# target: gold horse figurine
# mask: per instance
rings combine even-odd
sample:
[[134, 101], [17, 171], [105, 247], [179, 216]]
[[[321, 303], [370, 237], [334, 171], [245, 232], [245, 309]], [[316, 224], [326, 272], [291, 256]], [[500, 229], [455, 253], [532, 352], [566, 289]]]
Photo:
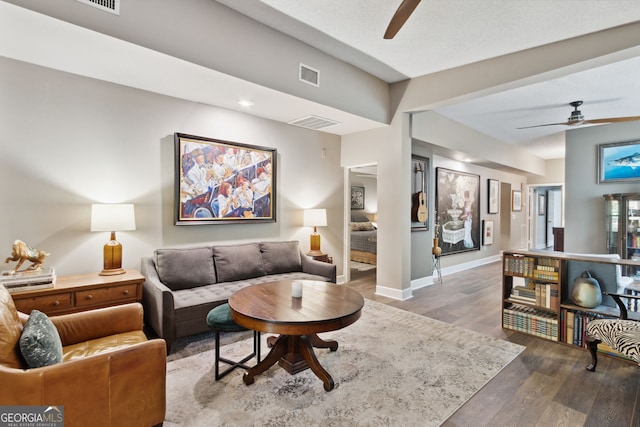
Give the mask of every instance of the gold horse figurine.
[[6, 264], [12, 261], [18, 261], [18, 262], [14, 269], [9, 272], [9, 274], [15, 274], [23, 263], [28, 260], [33, 264], [24, 270], [39, 270], [46, 257], [51, 254], [41, 250], [32, 248], [22, 241], [20, 239], [13, 242], [11, 256], [6, 258], [4, 263]]

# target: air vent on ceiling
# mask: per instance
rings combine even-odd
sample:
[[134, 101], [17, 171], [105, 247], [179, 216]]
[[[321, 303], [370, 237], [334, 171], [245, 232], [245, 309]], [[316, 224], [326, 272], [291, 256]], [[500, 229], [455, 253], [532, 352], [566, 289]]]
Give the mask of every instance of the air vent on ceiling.
[[305, 117], [293, 120], [287, 123], [289, 124], [310, 129], [317, 130], [331, 126], [342, 124], [339, 122], [312, 115], [310, 115]]
[[101, 10], [109, 12], [118, 16], [120, 12], [120, 0], [76, 0], [76, 1], [92, 6]]
[[319, 87], [319, 71], [312, 68], [304, 64], [300, 63], [299, 66], [299, 80], [306, 83], [314, 86]]

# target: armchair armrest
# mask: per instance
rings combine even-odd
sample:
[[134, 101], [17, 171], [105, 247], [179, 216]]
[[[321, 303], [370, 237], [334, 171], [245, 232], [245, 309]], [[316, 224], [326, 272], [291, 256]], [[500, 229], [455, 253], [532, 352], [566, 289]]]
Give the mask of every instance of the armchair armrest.
[[337, 270], [336, 265], [314, 260], [301, 252], [302, 270], [306, 273], [323, 276], [328, 278], [332, 283], [336, 283], [337, 277]]

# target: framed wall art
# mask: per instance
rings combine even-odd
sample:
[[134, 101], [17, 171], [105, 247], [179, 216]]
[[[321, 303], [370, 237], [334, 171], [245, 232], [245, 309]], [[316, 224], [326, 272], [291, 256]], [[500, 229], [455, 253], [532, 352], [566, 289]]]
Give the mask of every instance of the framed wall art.
[[519, 190], [512, 190], [512, 211], [517, 212], [521, 211], [522, 209], [522, 192]]
[[428, 196], [429, 159], [414, 155], [411, 162], [412, 174], [412, 184], [411, 188], [412, 198], [411, 223], [411, 231], [427, 231], [429, 225]]
[[492, 245], [494, 241], [494, 221], [492, 220], [483, 220], [483, 245], [488, 246], [488, 245]]
[[538, 215], [543, 217], [546, 213], [546, 199], [545, 195], [539, 193], [538, 198]]
[[499, 194], [500, 189], [499, 188], [499, 181], [492, 179], [488, 179], [488, 214], [499, 214], [499, 203], [500, 199]]
[[615, 182], [629, 182], [640, 181], [640, 141], [632, 141], [628, 142], [623, 142], [607, 144], [598, 145], [598, 183]]
[[174, 133], [175, 153], [175, 225], [225, 224], [244, 222], [276, 222], [276, 173], [277, 153], [276, 149], [214, 139], [178, 133]]
[[480, 176], [437, 167], [436, 178], [436, 196], [437, 204], [436, 221], [438, 229], [436, 234], [440, 236], [440, 244], [443, 256], [461, 252], [480, 249], [481, 224], [480, 219]]
[[364, 206], [365, 188], [361, 186], [351, 186], [351, 210], [363, 210]]

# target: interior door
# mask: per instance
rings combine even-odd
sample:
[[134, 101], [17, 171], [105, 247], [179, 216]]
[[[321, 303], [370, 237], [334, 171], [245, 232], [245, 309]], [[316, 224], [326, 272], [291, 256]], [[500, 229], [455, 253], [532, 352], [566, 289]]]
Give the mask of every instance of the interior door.
[[553, 232], [553, 227], [562, 227], [562, 194], [561, 190], [549, 190], [547, 194], [547, 247], [553, 247], [554, 243]]

